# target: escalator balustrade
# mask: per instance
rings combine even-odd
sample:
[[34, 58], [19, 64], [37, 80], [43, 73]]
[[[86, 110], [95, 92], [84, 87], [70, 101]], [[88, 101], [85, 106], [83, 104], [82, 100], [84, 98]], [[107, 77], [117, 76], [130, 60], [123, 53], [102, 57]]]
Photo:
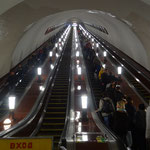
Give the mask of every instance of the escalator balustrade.
[[61, 62], [60, 61], [60, 65], [55, 77], [53, 86], [51, 91], [49, 100], [44, 117], [40, 128], [37, 134], [37, 136], [53, 136], [54, 138], [54, 149], [56, 149], [58, 148], [58, 144], [63, 130], [64, 128], [65, 119], [66, 115], [66, 109], [68, 97], [69, 79], [70, 66], [71, 54], [71, 43], [72, 39], [70, 38], [66, 46], [66, 48], [64, 52], [64, 55]]

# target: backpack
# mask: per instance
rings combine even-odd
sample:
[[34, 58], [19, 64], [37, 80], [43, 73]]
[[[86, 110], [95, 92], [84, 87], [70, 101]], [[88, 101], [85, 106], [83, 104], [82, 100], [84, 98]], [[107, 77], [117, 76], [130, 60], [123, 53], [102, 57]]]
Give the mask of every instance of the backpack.
[[111, 100], [103, 100], [103, 102], [102, 113], [110, 113], [114, 112], [114, 109], [111, 102], [109, 101]]

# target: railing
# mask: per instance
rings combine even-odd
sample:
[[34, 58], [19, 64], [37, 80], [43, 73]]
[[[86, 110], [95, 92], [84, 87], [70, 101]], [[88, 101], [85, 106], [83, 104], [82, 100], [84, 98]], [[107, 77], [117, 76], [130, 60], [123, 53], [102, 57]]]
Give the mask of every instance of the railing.
[[[67, 128], [69, 121], [70, 106], [71, 94], [70, 95], [71, 91], [70, 92], [71, 89], [72, 75], [72, 62], [70, 65], [69, 80], [69, 85], [68, 92], [69, 94], [67, 100], [67, 108], [66, 112], [65, 125], [61, 136], [59, 144], [61, 149], [62, 146], [63, 150], [68, 150], [64, 147], [66, 147], [66, 134]], [[71, 32], [72, 34], [72, 31]]]

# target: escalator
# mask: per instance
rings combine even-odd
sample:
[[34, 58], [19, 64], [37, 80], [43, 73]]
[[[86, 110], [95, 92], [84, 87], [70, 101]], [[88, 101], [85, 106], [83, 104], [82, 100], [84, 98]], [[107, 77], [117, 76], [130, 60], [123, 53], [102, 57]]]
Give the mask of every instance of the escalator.
[[139, 83], [139, 81], [134, 78], [128, 73], [125, 72], [124, 74], [125, 78], [129, 81], [128, 82], [132, 84], [139, 95], [143, 98], [144, 102], [147, 102], [145, 103], [149, 104], [150, 97], [150, 93]]
[[48, 103], [43, 119], [40, 127], [36, 136], [51, 136], [55, 139], [53, 139], [54, 143], [54, 149], [58, 149], [58, 144], [63, 130], [65, 121], [66, 113], [66, 109], [68, 97], [69, 85], [69, 78], [70, 66], [71, 54], [71, 50], [72, 38], [70, 37], [65, 49], [64, 54], [60, 63], [60, 65], [54, 79], [54, 83], [51, 85], [53, 86], [51, 91]]
[[[140, 82], [141, 81], [137, 79], [133, 76], [127, 71], [125, 71], [124, 70], [123, 75], [130, 84], [134, 87], [136, 91], [142, 98], [145, 103], [149, 104], [150, 96], [150, 92], [143, 86], [142, 85]], [[117, 66], [118, 66], [118, 62], [110, 56], [107, 56], [110, 58], [108, 59], [112, 61], [111, 62]]]
[[93, 67], [94, 69], [93, 65], [89, 60], [85, 59], [85, 62], [88, 74], [89, 79], [89, 83], [90, 83], [92, 89], [91, 90], [93, 94], [94, 97], [93, 98], [95, 99], [96, 107], [99, 108], [99, 101], [103, 96], [102, 88], [101, 88], [99, 80], [94, 77]]
[[18, 81], [17, 86], [14, 87], [13, 90], [12, 90], [8, 92], [9, 87], [7, 87], [7, 94], [6, 92], [4, 96], [3, 94], [3, 100], [1, 101], [0, 108], [0, 120], [4, 118], [2, 117], [6, 117], [4, 116], [9, 113], [8, 101], [8, 97], [9, 95], [13, 95], [15, 96], [17, 100], [17, 104], [21, 103], [18, 101], [21, 101], [21, 98], [27, 87], [31, 82], [33, 79], [35, 75], [34, 70], [33, 70], [31, 71], [27, 74], [26, 74], [22, 80], [20, 80], [21, 82]]

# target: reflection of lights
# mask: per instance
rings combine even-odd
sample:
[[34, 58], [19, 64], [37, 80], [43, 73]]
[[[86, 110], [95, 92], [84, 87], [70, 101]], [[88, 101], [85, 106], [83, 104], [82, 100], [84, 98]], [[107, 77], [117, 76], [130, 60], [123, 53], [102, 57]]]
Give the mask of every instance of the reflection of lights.
[[11, 110], [15, 109], [15, 103], [16, 97], [14, 96], [10, 96], [9, 99], [9, 109]]
[[81, 132], [82, 130], [82, 124], [83, 123], [79, 122], [78, 127], [78, 132]]
[[76, 61], [78, 65], [80, 62], [79, 60]]
[[11, 120], [8, 118], [4, 120], [3, 124], [4, 130], [6, 130], [10, 128], [11, 126]]
[[49, 56], [52, 57], [53, 53], [51, 52], [49, 52]]
[[94, 38], [92, 38], [92, 42], [94, 42]]
[[61, 42], [61, 38], [59, 38], [59, 42]]
[[77, 87], [77, 90], [81, 90], [81, 86], [79, 84]]
[[117, 68], [119, 76], [121, 73], [122, 75], [122, 67], [118, 66], [120, 67]]
[[62, 47], [60, 45], [59, 50], [62, 51]]
[[64, 42], [62, 40], [62, 44], [64, 47]]
[[58, 43], [56, 43], [55, 45], [56, 49], [58, 47]]
[[37, 74], [40, 75], [42, 74], [42, 69], [43, 68], [39, 67], [37, 69]]
[[79, 57], [79, 51], [76, 52], [76, 57]]
[[39, 86], [39, 90], [42, 91], [46, 90], [45, 89], [45, 87], [43, 86]]
[[19, 80], [19, 82], [22, 82], [22, 80]]
[[77, 50], [78, 46], [78, 44], [77, 42], [75, 47], [76, 47]]
[[54, 65], [51, 64], [50, 67], [52, 70], [54, 67]]
[[106, 68], [106, 64], [101, 65], [104, 67], [102, 68]]
[[96, 45], [97, 49], [99, 46], [98, 42]]
[[140, 82], [141, 81], [137, 78], [136, 77], [136, 81]]
[[123, 66], [125, 65], [121, 64], [122, 67], [125, 67]]
[[78, 75], [81, 75], [81, 67], [78, 67], [77, 69]]
[[77, 113], [75, 120], [78, 120], [80, 118], [81, 114], [78, 110], [76, 113]]
[[103, 53], [104, 57], [108, 56], [107, 55], [107, 52], [105, 50]]
[[88, 135], [84, 135], [83, 133], [82, 137], [82, 141], [88, 141]]
[[76, 67], [78, 68], [79, 66], [77, 63]]
[[96, 53], [96, 56], [98, 56], [98, 53]]
[[59, 56], [56, 52], [56, 57], [60, 57]]
[[82, 107], [83, 109], [87, 109], [87, 97], [88, 96], [85, 95], [81, 96], [82, 103]]

